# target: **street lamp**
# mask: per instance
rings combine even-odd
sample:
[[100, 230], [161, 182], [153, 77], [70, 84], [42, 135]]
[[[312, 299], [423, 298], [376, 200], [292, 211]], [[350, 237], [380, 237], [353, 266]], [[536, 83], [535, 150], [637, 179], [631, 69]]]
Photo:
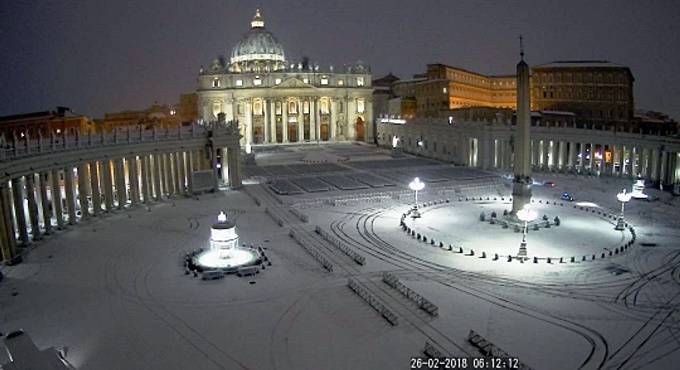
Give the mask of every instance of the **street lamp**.
[[517, 217], [519, 220], [524, 222], [522, 242], [521, 242], [519, 250], [517, 257], [518, 258], [526, 260], [527, 258], [527, 252], [526, 248], [527, 242], [526, 240], [528, 228], [528, 222], [535, 220], [537, 216], [537, 212], [533, 210], [526, 206], [521, 209], [521, 210], [517, 211]]
[[616, 225], [615, 230], [624, 230], [625, 228], [624, 212], [625, 204], [631, 200], [632, 194], [626, 192], [626, 189], [623, 189], [622, 192], [618, 193], [617, 196], [618, 201], [621, 202], [621, 212]]
[[409, 187], [410, 189], [415, 191], [415, 203], [412, 210], [412, 214], [411, 217], [414, 218], [419, 218], [420, 214], [418, 210], [418, 191], [423, 190], [425, 186], [425, 184], [424, 183], [420, 181], [418, 177], [416, 177], [413, 181], [409, 183]]

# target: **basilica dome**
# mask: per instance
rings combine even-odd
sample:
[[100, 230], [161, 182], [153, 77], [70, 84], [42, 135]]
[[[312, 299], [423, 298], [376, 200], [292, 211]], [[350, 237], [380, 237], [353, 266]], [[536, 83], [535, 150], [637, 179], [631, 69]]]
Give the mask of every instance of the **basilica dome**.
[[251, 29], [232, 49], [229, 68], [231, 72], [255, 72], [276, 71], [284, 68], [285, 64], [285, 54], [282, 46], [274, 36], [264, 26], [264, 21], [258, 9], [251, 23]]

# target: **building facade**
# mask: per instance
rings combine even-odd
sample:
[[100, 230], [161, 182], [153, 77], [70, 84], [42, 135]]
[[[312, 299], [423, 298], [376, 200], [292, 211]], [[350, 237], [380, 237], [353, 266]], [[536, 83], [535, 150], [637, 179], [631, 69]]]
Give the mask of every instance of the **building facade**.
[[[578, 121], [587, 122], [590, 126], [604, 124], [625, 130], [629, 127], [637, 125], [634, 118], [633, 75], [628, 67], [605, 61], [559, 61], [532, 67], [530, 80], [531, 96], [531, 109], [537, 111], [573, 112]], [[395, 81], [392, 86], [392, 91], [395, 98], [410, 98], [416, 101], [416, 117], [437, 117], [448, 116], [451, 110], [474, 107], [482, 107], [516, 109], [516, 79], [514, 75], [502, 76], [489, 76], [441, 64], [428, 64], [426, 73], [415, 75], [413, 79]], [[389, 112], [376, 112], [377, 115], [387, 115]]]
[[243, 144], [273, 144], [344, 140], [373, 141], [373, 123], [371, 74], [368, 66], [360, 62], [353, 65], [335, 69], [331, 66], [326, 69], [306, 61], [294, 63], [287, 60], [283, 47], [266, 27], [258, 9], [253, 19], [249, 32], [232, 49], [230, 59], [216, 58], [209, 68], [201, 68], [198, 79], [198, 117], [204, 120], [215, 120], [220, 113], [224, 113], [227, 121], [238, 121]]

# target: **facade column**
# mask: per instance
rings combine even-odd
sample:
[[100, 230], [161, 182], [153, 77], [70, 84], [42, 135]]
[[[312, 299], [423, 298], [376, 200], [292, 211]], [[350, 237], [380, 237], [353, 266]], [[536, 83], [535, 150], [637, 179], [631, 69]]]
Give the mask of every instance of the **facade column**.
[[163, 163], [163, 169], [164, 171], [163, 175], [164, 181], [164, 187], [166, 191], [168, 197], [174, 196], [174, 183], [172, 180], [172, 166], [170, 153], [162, 153]]
[[187, 191], [190, 196], [194, 194], [193, 178], [194, 166], [194, 153], [191, 149], [186, 153], [186, 157], [187, 187]]
[[15, 217], [17, 225], [19, 236], [19, 240], [24, 244], [28, 244], [29, 240], [26, 221], [25, 214], [24, 204], [23, 187], [23, 182], [21, 177], [12, 179], [12, 191], [15, 213]]
[[140, 157], [141, 171], [141, 181], [142, 195], [144, 204], [149, 204], [151, 200], [150, 197], [150, 187], [151, 183], [149, 167], [149, 154], [145, 154]]
[[595, 144], [591, 143], [590, 144], [590, 159], [588, 165], [589, 170], [591, 173], [594, 172], [595, 168], [595, 160], [596, 162], [595, 153]]
[[94, 161], [89, 164], [90, 181], [91, 189], [91, 197], [93, 209], [93, 212], [95, 216], [99, 215], [101, 211], [101, 200], [99, 182], [99, 174], [98, 165], [97, 161]]
[[365, 142], [370, 143], [374, 143], [375, 140], [374, 135], [374, 126], [375, 124], [373, 114], [373, 102], [372, 95], [368, 95], [370, 96], [365, 97], [364, 120], [364, 134]]
[[261, 102], [262, 115], [263, 121], [263, 143], [269, 143], [270, 141], [270, 134], [269, 130], [270, 124], [269, 125], [270, 114], [268, 111], [268, 100], [264, 97]]
[[316, 127], [316, 131], [317, 139], [322, 142], [321, 129], [321, 114], [320, 105], [320, 101], [317, 97], [316, 101], [315, 108], [314, 116], [315, 114]]
[[246, 140], [246, 144], [253, 144], [253, 119], [252, 102], [249, 97], [245, 102], [245, 106]]
[[49, 172], [39, 174], [40, 182], [39, 187], [42, 212], [45, 234], [50, 234], [52, 231], [51, 217], [51, 213], [49, 207], [49, 202], [47, 194], [47, 186], [49, 182]]
[[29, 219], [30, 219], [32, 237], [34, 241], [41, 239], [39, 224], [39, 219], [37, 203], [35, 195], [35, 190], [34, 181], [35, 175], [32, 173], [25, 177], [26, 181], [26, 192], [28, 204]]
[[337, 129], [336, 121], [337, 117], [337, 113], [336, 100], [335, 98], [329, 98], [330, 109], [330, 113], [329, 122], [330, 130], [329, 141], [336, 141]]
[[87, 195], [88, 195], [87, 182], [87, 165], [83, 163], [78, 166], [78, 197], [80, 205], [81, 219], [89, 218], [89, 207]]
[[288, 135], [288, 107], [289, 107], [287, 98], [286, 100], [285, 98], [282, 103], [282, 133], [283, 143], [287, 143], [289, 142]]
[[131, 202], [133, 207], [138, 206], [140, 201], [139, 190], [138, 164], [136, 155], [133, 155], [127, 159], [128, 167], [128, 172]]
[[576, 166], [576, 153], [575, 142], [568, 142], [568, 144], [567, 165], [570, 170], [574, 170]]
[[275, 143], [277, 142], [276, 121], [277, 115], [276, 117], [275, 103], [276, 105], [275, 99], [270, 99], [269, 105], [270, 113], [269, 115], [270, 119], [270, 141], [271, 143]]
[[309, 118], [310, 126], [309, 124], [310, 130], [309, 128], [310, 136], [310, 141], [316, 141], [318, 136], [317, 135], [317, 129], [316, 110], [317, 102], [316, 98], [311, 98], [309, 101]]
[[14, 260], [16, 255], [16, 242], [11, 213], [9, 186], [8, 182], [3, 182], [0, 186], [0, 249], [2, 257], [6, 264], [11, 264], [15, 262]]
[[104, 201], [107, 212], [111, 212], [114, 207], [114, 199], [113, 184], [111, 172], [111, 164], [109, 159], [105, 159], [101, 161], [101, 175], [104, 188]]
[[162, 163], [161, 154], [154, 154], [153, 157], [153, 171], [154, 191], [155, 195], [154, 199], [157, 201], [161, 200], [163, 195], [162, 184]]
[[304, 101], [301, 99], [299, 99], [296, 104], [298, 105], [298, 111], [297, 109], [298, 115], [297, 113], [298, 142], [303, 142], [305, 141], [304, 132]]
[[[59, 169], [53, 169], [51, 175], [52, 180], [51, 187], [51, 192], [52, 204], [54, 211], [58, 229], [63, 229], [64, 225], [62, 206], [61, 188], [59, 181]], [[22, 211], [23, 213], [23, 206]]]
[[551, 146], [550, 145], [550, 140], [542, 140], [542, 166], [544, 171], [549, 171], [550, 167], [549, 163]]
[[587, 157], [586, 148], [586, 144], [582, 142], [579, 143], [580, 159], [580, 170], [585, 172], [586, 168], [586, 155]]
[[[75, 193], [75, 185], [73, 179], [73, 167], [68, 166], [64, 168], [64, 184], [66, 200], [66, 204], [69, 218], [68, 223], [73, 226], [76, 222], [76, 220]], [[28, 181], [27, 183], [27, 195], [28, 193]], [[29, 211], [30, 209], [30, 201], [29, 203]]]
[[356, 120], [352, 118], [355, 116], [356, 108], [356, 100], [352, 98], [347, 97], [343, 100], [345, 100], [345, 108], [346, 122], [347, 132], [344, 132], [345, 140], [356, 140]]
[[559, 141], [558, 144], [558, 151], [557, 166], [558, 170], [563, 171], [565, 171], [564, 170], [566, 166], [566, 146], [566, 142], [564, 141]]
[[631, 167], [631, 176], [636, 177], [638, 174], [639, 168], [637, 158], [638, 160], [639, 151], [639, 147], [635, 146], [634, 145], [631, 149], [630, 159]]

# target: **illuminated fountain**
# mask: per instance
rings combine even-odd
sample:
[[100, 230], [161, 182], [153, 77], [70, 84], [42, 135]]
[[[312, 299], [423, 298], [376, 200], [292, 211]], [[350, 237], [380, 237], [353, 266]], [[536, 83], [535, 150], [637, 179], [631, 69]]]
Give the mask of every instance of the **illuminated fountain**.
[[228, 271], [235, 270], [239, 267], [247, 265], [255, 265], [261, 263], [260, 255], [257, 251], [251, 248], [239, 247], [239, 239], [235, 222], [228, 220], [225, 212], [221, 212], [218, 216], [217, 222], [212, 225], [209, 249], [195, 256], [195, 264], [207, 269], [222, 269]]

